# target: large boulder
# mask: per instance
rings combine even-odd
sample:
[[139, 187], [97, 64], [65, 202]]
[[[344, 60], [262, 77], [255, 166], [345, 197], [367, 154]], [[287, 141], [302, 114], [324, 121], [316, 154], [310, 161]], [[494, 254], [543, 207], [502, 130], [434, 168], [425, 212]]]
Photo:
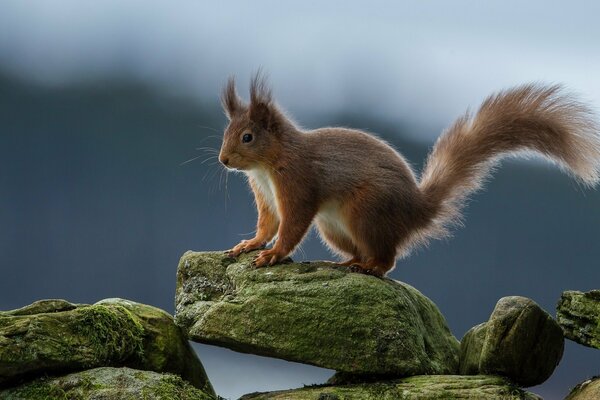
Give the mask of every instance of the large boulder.
[[176, 321], [188, 334], [191, 340], [226, 347], [237, 351], [273, 357], [310, 364], [348, 373], [393, 376], [402, 376], [426, 374], [451, 374], [457, 372], [459, 343], [451, 334], [442, 315], [433, 303], [416, 289], [404, 283], [351, 272], [347, 269], [328, 262], [292, 263], [257, 269], [251, 265], [254, 254], [248, 254], [232, 259], [220, 252], [186, 252], [181, 259], [178, 270], [176, 296]]
[[214, 393], [201, 363], [185, 337], [169, 314], [157, 308], [121, 299], [107, 299], [92, 305], [73, 304], [63, 300], [43, 300], [17, 310], [0, 312], [0, 386], [42, 374], [57, 374], [103, 366], [123, 366], [160, 372], [169, 372], [177, 374], [208, 393]]
[[102, 367], [74, 373], [59, 377], [46, 377], [37, 379], [19, 386], [0, 391], [0, 400], [48, 400], [52, 399], [97, 400], [215, 400], [214, 395], [194, 387], [178, 375], [123, 368]]
[[565, 291], [562, 295], [557, 306], [557, 320], [563, 330], [566, 337], [574, 341], [583, 345], [600, 349], [600, 290], [593, 290], [588, 292], [572, 291]]
[[561, 329], [551, 316], [538, 306], [532, 299], [516, 296], [509, 296], [499, 300], [488, 322], [476, 326], [467, 332], [461, 342], [460, 369], [460, 374], [486, 374], [501, 375], [524, 387], [533, 386], [542, 383], [549, 378], [561, 359], [564, 348], [564, 339]]
[[574, 388], [571, 391], [565, 400], [596, 400], [600, 399], [600, 377], [595, 377], [579, 384]]
[[315, 386], [292, 390], [262, 393], [254, 393], [243, 396], [240, 400], [395, 400], [399, 399], [410, 400], [459, 399], [510, 400], [542, 400], [538, 396], [520, 389], [501, 377], [491, 376], [467, 376], [445, 375], [439, 376], [416, 376], [393, 381], [339, 386]]

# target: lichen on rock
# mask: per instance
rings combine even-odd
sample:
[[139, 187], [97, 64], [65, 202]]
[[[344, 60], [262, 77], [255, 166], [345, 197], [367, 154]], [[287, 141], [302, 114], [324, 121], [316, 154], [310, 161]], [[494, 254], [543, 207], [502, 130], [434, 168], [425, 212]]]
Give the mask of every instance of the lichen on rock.
[[108, 299], [92, 305], [71, 304], [63, 300], [44, 300], [18, 310], [0, 312], [0, 385], [12, 384], [44, 374], [59, 374], [104, 366], [128, 366], [140, 369], [175, 373], [209, 393], [214, 393], [202, 366], [183, 334], [166, 312], [153, 307], [121, 299]]
[[489, 374], [505, 376], [520, 385], [526, 387], [540, 384], [550, 377], [552, 373], [562, 358], [564, 343], [561, 329], [553, 318], [536, 304], [533, 300], [518, 296], [509, 296], [499, 300], [490, 318], [487, 322], [474, 327], [466, 333], [461, 342], [460, 369], [460, 374]]
[[328, 262], [292, 263], [267, 268], [255, 269], [251, 264], [254, 252], [232, 259], [220, 252], [186, 252], [179, 263], [176, 294], [176, 321], [194, 341], [227, 347], [238, 351], [273, 357], [310, 364], [349, 373], [391, 376], [457, 373], [459, 342], [452, 336], [443, 317], [433, 302], [411, 286], [404, 283], [351, 272], [347, 269]]
[[565, 400], [596, 400], [600, 399], [600, 377], [594, 377], [579, 384], [574, 388], [571, 391]]
[[216, 400], [214, 394], [195, 387], [177, 375], [173, 374], [122, 368], [101, 367], [80, 372], [72, 373], [64, 376], [39, 378], [21, 385], [0, 391], [0, 400], [134, 400]]
[[557, 305], [557, 320], [563, 330], [566, 337], [580, 344], [590, 347], [600, 349], [600, 290], [593, 290], [588, 292], [572, 291], [564, 291]]
[[429, 375], [427, 376], [416, 376], [390, 381], [372, 383], [336, 386], [310, 386], [303, 388], [291, 390], [261, 393], [254, 393], [243, 396], [240, 400], [400, 400], [464, 399], [507, 400], [542, 400], [536, 395], [522, 390], [503, 378], [495, 376], [475, 376]]

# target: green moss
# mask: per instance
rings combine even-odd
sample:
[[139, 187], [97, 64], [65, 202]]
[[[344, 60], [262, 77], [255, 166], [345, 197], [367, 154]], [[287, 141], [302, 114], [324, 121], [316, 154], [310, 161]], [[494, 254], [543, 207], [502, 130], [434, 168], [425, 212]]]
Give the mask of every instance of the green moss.
[[195, 388], [178, 376], [171, 374], [163, 374], [147, 371], [141, 371], [128, 368], [117, 368], [103, 367], [70, 374], [60, 377], [38, 379], [20, 386], [0, 391], [0, 398], [4, 400], [81, 400], [93, 398], [108, 400], [201, 400], [214, 400], [213, 395]]
[[[0, 385], [19, 381], [22, 376], [35, 377], [50, 371], [54, 374], [64, 371], [73, 371], [102, 366], [128, 366], [139, 369], [174, 373], [210, 394], [214, 393], [202, 365], [180, 329], [175, 325], [172, 316], [157, 308], [121, 299], [107, 299], [93, 305], [73, 305], [69, 302], [53, 300], [41, 301], [21, 309], [0, 314]], [[35, 310], [43, 312], [36, 315]]]
[[245, 400], [326, 400], [334, 399], [343, 400], [386, 400], [409, 399], [413, 400], [450, 399], [521, 400], [540, 400], [537, 396], [516, 388], [501, 377], [489, 376], [463, 376], [440, 375], [436, 376], [419, 376], [384, 382], [351, 385], [333, 386], [316, 386], [293, 390], [251, 394], [241, 397]]
[[81, 316], [74, 329], [77, 333], [86, 337], [98, 358], [102, 362], [110, 365], [115, 362], [121, 361], [130, 356], [142, 358], [144, 353], [143, 342], [144, 328], [135, 316], [126, 308], [119, 306], [95, 305], [79, 309]]
[[60, 378], [56, 378], [46, 377], [35, 380], [30, 383], [24, 384], [21, 388], [9, 389], [7, 394], [0, 391], [0, 398], [7, 400], [17, 399], [38, 400], [85, 400], [89, 392], [94, 390], [101, 386], [93, 383], [92, 379], [88, 376], [83, 376], [76, 385], [66, 382]]
[[73, 309], [65, 309], [61, 303], [58, 311], [53, 311], [47, 308], [48, 302], [44, 302], [45, 312], [38, 314], [0, 315], [0, 384], [25, 374], [30, 375], [40, 374], [46, 371], [75, 370], [83, 368], [122, 362], [133, 356], [138, 357], [142, 351], [143, 328], [137, 319], [127, 310], [121, 307], [107, 306], [79, 306]]
[[[30, 400], [46, 400], [50, 399], [57, 400], [72, 400], [61, 387], [49, 385], [44, 380], [40, 380], [26, 386], [21, 390], [19, 392], [20, 398]], [[13, 398], [16, 399], [19, 397], [10, 397], [10, 395], [0, 396], [3, 399], [9, 400]]]
[[160, 309], [150, 306], [122, 299], [105, 299], [95, 305], [114, 306], [124, 307], [143, 327], [144, 331], [142, 347], [144, 351], [128, 361], [128, 365], [135, 368], [146, 369], [157, 371], [171, 372], [179, 375], [196, 387], [214, 396], [214, 391], [197, 356], [179, 327], [174, 324], [172, 316]]
[[[350, 373], [400, 376], [429, 373], [456, 373], [458, 365], [458, 342], [451, 334], [442, 315], [434, 304], [417, 290], [404, 283], [349, 272], [347, 268], [324, 262], [302, 263], [289, 263], [267, 268], [256, 269], [251, 266], [253, 254], [245, 254], [234, 260], [224, 261], [221, 253], [188, 253], [181, 258], [178, 274], [176, 321], [188, 334], [192, 340], [227, 347], [234, 350], [311, 364]], [[214, 288], [228, 288], [219, 292]]]
[[142, 391], [142, 399], [154, 399], [169, 400], [173, 399], [184, 400], [213, 400], [213, 397], [199, 391], [193, 390], [191, 386], [185, 382], [180, 377], [173, 375], [164, 375], [160, 380], [151, 386], [145, 387]]
[[588, 292], [570, 291], [565, 291], [562, 295], [557, 306], [557, 321], [561, 326], [566, 337], [574, 341], [583, 345], [600, 349], [600, 290], [593, 290]]
[[74, 309], [78, 307], [78, 305], [69, 302], [65, 300], [59, 299], [47, 299], [43, 300], [40, 300], [33, 303], [24, 307], [15, 310], [9, 311], [0, 311], [0, 316], [12, 316], [31, 315], [45, 313], [52, 313], [64, 311], [68, 311]]
[[516, 296], [510, 296], [499, 299], [488, 322], [476, 326], [468, 331], [461, 342], [460, 374], [480, 374], [501, 375], [507, 377], [521, 386], [528, 387], [540, 384], [547, 380], [552, 374], [562, 357], [564, 346], [563, 332], [555, 320], [532, 300], [524, 297]]

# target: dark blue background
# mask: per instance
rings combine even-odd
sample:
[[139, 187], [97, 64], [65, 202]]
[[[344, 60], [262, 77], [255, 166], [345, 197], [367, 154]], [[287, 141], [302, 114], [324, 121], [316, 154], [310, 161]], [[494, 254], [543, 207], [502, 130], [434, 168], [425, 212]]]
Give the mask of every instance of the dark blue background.
[[[103, 81], [54, 89], [27, 83], [7, 75], [0, 77], [0, 269], [0, 309], [17, 308], [41, 298], [64, 298], [74, 302], [90, 303], [106, 297], [124, 297], [172, 311], [177, 261], [185, 250], [222, 250], [231, 246], [254, 230], [255, 214], [252, 198], [241, 175], [230, 174], [227, 182], [220, 166], [202, 158], [180, 166], [182, 162], [201, 154], [194, 148], [207, 145], [218, 149], [225, 120], [216, 101], [205, 103], [160, 95], [142, 85], [129, 81]], [[466, 211], [466, 227], [455, 231], [455, 238], [435, 243], [400, 262], [391, 275], [416, 287], [438, 305], [458, 339], [472, 326], [486, 320], [500, 296], [520, 295], [532, 298], [551, 314], [562, 291], [596, 289], [600, 280], [600, 191], [585, 189], [547, 163], [506, 160], [485, 191], [474, 196]], [[232, 397], [250, 391], [288, 388], [327, 380], [331, 371], [198, 345], [199, 353], [219, 394]], [[429, 147], [406, 139], [420, 130], [419, 125], [399, 126], [365, 113], [339, 113], [305, 122], [312, 127], [335, 124], [367, 129], [389, 140], [419, 171]], [[564, 358], [553, 377], [532, 391], [551, 399], [563, 397], [573, 385], [598, 372], [599, 352], [567, 341]], [[312, 232], [294, 258], [318, 259], [331, 258]]]

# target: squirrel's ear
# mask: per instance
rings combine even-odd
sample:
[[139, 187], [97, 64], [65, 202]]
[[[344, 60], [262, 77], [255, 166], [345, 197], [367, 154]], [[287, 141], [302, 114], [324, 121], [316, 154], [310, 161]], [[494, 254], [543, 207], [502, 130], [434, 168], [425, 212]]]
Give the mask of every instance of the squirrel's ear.
[[237, 114], [243, 112], [246, 108], [241, 99], [238, 95], [235, 86], [235, 81], [233, 77], [230, 77], [226, 85], [223, 89], [221, 99], [223, 109], [228, 119], [230, 120]]
[[266, 80], [259, 71], [253, 78], [250, 85], [250, 93], [249, 118], [255, 123], [268, 130], [273, 130], [278, 120], [279, 115], [273, 103], [272, 98], [271, 91], [268, 86]]

